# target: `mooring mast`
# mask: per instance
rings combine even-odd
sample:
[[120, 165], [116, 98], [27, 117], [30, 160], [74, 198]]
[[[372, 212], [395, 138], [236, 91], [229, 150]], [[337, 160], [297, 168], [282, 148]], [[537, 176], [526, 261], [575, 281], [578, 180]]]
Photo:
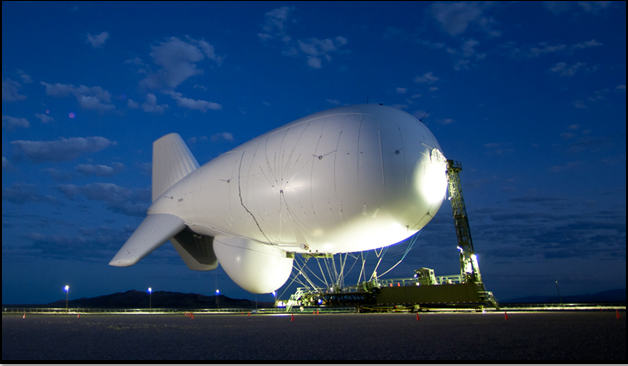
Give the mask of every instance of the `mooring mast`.
[[451, 203], [455, 228], [457, 236], [460, 259], [460, 263], [461, 283], [474, 282], [478, 288], [478, 293], [485, 294], [486, 290], [482, 281], [477, 258], [475, 254], [467, 215], [460, 182], [459, 173], [462, 169], [460, 161], [447, 160], [447, 172], [449, 196]]

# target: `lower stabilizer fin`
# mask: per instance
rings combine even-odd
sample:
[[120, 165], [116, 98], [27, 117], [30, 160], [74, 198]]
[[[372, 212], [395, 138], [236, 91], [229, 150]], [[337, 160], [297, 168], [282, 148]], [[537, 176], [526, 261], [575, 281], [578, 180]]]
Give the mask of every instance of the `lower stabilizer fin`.
[[186, 226], [183, 220], [176, 216], [168, 214], [149, 214], [110, 262], [110, 266], [125, 267], [133, 265], [158, 247], [183, 230]]

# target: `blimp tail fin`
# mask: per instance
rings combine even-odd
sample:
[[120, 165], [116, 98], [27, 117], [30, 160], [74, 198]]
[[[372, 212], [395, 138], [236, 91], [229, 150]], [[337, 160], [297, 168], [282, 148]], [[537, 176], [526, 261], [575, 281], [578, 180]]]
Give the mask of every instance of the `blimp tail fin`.
[[198, 168], [199, 164], [190, 151], [178, 133], [171, 133], [160, 138], [153, 143], [152, 189], [152, 198], [153, 202], [168, 189], [180, 180]]
[[109, 265], [120, 267], [125, 267], [133, 265], [158, 247], [183, 230], [186, 226], [183, 220], [176, 216], [168, 214], [149, 214], [110, 262]]

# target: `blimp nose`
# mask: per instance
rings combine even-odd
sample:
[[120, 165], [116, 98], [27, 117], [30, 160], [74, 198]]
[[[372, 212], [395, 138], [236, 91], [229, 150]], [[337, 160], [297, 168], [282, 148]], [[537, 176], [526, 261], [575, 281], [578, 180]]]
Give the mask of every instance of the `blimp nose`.
[[447, 164], [447, 160], [439, 149], [433, 148], [430, 152], [429, 157], [423, 156], [419, 166], [416, 171], [416, 175], [415, 179], [419, 193], [423, 200], [430, 205], [439, 204], [444, 200], [447, 188], [447, 178], [446, 174]]

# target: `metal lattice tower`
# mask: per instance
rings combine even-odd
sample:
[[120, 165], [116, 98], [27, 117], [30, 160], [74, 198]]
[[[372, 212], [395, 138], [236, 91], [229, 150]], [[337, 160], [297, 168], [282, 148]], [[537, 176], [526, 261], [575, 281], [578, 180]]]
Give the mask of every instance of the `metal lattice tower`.
[[447, 161], [448, 167], [447, 172], [449, 195], [449, 199], [451, 202], [455, 227], [458, 241], [458, 248], [460, 252], [460, 262], [461, 278], [462, 282], [472, 281], [481, 285], [481, 277], [474, 250], [465, 206], [460, 182], [459, 173], [462, 169], [460, 162], [452, 160]]

